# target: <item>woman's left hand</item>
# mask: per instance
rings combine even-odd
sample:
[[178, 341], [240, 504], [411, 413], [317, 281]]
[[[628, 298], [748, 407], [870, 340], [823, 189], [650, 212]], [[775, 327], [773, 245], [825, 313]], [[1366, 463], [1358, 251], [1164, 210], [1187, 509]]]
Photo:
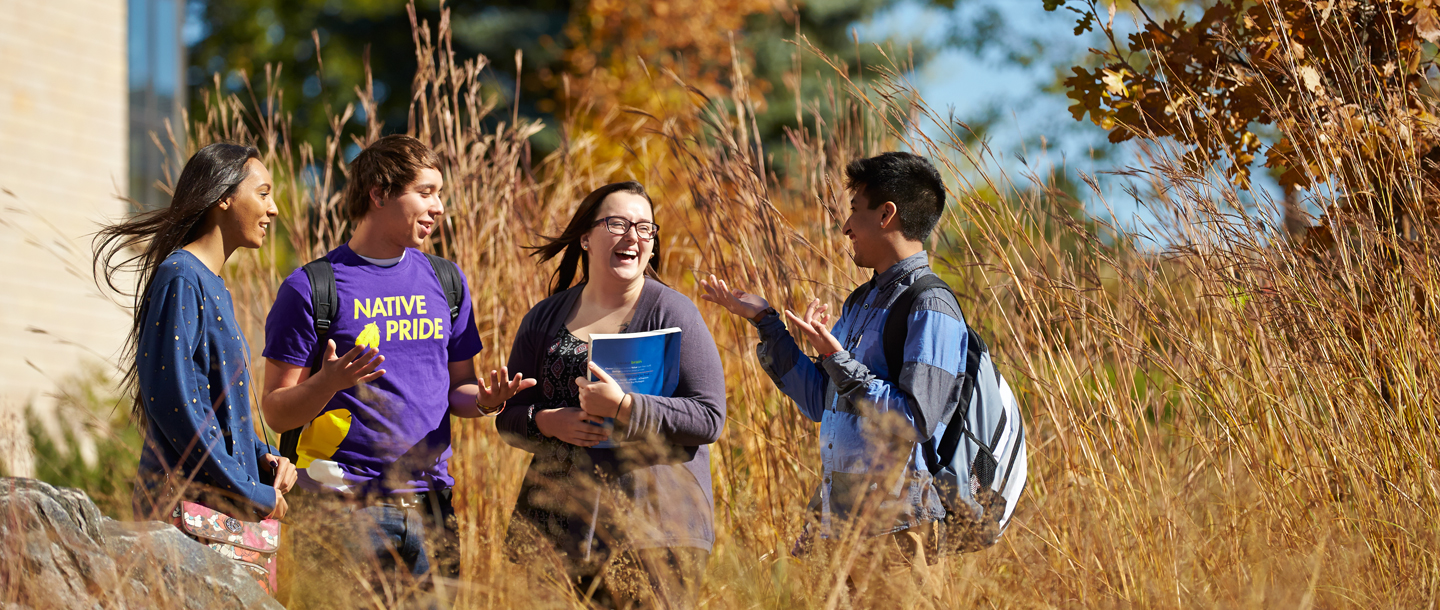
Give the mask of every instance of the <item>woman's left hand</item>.
[[298, 476], [296, 468], [290, 460], [284, 457], [265, 454], [264, 459], [274, 475], [273, 487], [280, 493], [288, 493], [293, 488]]
[[576, 382], [579, 392], [579, 401], [582, 409], [589, 414], [602, 417], [616, 417], [625, 394], [623, 390], [613, 378], [592, 361], [588, 364], [590, 372], [596, 377], [597, 381], [592, 382], [583, 377], [577, 377]]

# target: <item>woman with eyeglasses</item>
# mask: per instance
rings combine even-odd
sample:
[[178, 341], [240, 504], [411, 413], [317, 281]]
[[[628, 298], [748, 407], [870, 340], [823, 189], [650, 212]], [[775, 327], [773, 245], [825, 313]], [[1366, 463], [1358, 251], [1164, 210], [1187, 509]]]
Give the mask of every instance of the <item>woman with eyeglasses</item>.
[[[561, 254], [552, 295], [534, 306], [521, 321], [507, 369], [541, 381], [508, 401], [496, 424], [507, 443], [535, 454], [524, 480], [507, 535], [507, 546], [513, 558], [528, 560], [554, 552], [580, 594], [601, 605], [637, 603], [662, 607], [692, 607], [715, 536], [708, 446], [719, 438], [725, 421], [724, 373], [714, 340], [692, 301], [654, 278], [659, 266], [659, 231], [651, 200], [641, 184], [633, 181], [605, 185], [586, 196], [563, 233], [535, 250], [542, 263]], [[588, 368], [588, 347], [592, 334], [643, 332], [673, 327], [681, 328], [680, 380], [672, 396], [629, 395], [607, 376]], [[600, 425], [606, 417], [615, 419], [611, 431]], [[608, 438], [616, 448], [595, 448]], [[584, 277], [571, 288], [578, 267]]]

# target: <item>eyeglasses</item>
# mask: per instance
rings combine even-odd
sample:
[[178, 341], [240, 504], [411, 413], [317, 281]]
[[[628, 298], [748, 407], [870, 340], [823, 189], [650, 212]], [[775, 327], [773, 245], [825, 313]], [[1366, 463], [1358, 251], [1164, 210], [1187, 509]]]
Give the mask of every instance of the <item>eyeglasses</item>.
[[616, 216], [611, 216], [596, 221], [592, 226], [603, 223], [612, 235], [625, 235], [633, 225], [638, 237], [643, 240], [651, 240], [658, 234], [659, 226], [652, 222], [632, 222], [625, 218]]

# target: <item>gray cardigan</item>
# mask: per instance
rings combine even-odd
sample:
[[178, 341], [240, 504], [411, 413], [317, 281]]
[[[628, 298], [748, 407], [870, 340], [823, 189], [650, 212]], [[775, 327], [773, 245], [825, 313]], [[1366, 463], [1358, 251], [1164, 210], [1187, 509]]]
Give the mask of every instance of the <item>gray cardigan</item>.
[[[614, 441], [651, 440], [650, 450], [592, 449], [585, 451], [595, 465], [617, 475], [616, 482], [634, 508], [635, 521], [626, 530], [626, 540], [632, 548], [693, 547], [711, 550], [714, 540], [714, 505], [708, 448], [723, 432], [726, 409], [724, 371], [713, 337], [692, 300], [653, 279], [647, 278], [627, 332], [643, 332], [678, 326], [682, 332], [679, 383], [672, 397], [635, 395], [628, 427], [616, 427]], [[579, 300], [583, 284], [554, 295], [535, 305], [522, 319], [508, 363], [511, 374], [519, 372], [530, 378], [538, 378], [545, 354]], [[544, 400], [538, 385], [513, 396], [497, 419], [497, 427], [507, 444], [535, 453], [539, 439], [529, 437], [529, 409]]]

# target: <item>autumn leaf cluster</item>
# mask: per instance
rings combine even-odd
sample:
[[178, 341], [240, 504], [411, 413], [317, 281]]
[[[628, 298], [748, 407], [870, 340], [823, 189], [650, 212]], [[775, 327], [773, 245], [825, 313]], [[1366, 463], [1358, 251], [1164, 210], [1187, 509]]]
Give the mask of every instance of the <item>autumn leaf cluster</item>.
[[1073, 75], [1064, 81], [1076, 120], [1089, 119], [1108, 131], [1111, 143], [1138, 138], [1172, 138], [1188, 146], [1194, 166], [1223, 165], [1227, 178], [1239, 188], [1250, 188], [1252, 168], [1260, 158], [1286, 189], [1305, 189], [1335, 177], [1335, 166], [1364, 167], [1357, 175], [1338, 177], [1355, 192], [1395, 182], [1382, 168], [1396, 166], [1395, 157], [1433, 155], [1440, 143], [1428, 80], [1434, 69], [1434, 43], [1440, 36], [1437, 7], [1428, 0], [1359, 1], [1355, 0], [1221, 0], [1190, 20], [1183, 11], [1172, 19], [1154, 20], [1141, 3], [1134, 6], [1139, 29], [1121, 43], [1113, 25], [1114, 10], [1091, 0], [1068, 2], [1048, 0], [1046, 8], [1078, 13], [1077, 32], [1097, 26], [1110, 45], [1090, 52], [1099, 65], [1073, 67]]

